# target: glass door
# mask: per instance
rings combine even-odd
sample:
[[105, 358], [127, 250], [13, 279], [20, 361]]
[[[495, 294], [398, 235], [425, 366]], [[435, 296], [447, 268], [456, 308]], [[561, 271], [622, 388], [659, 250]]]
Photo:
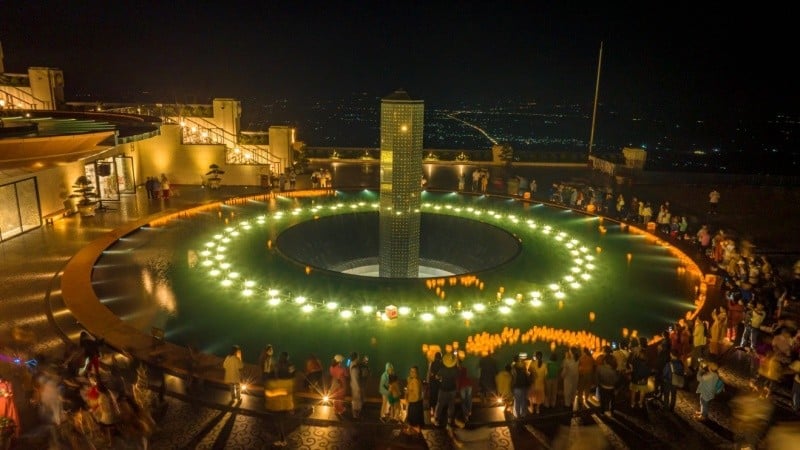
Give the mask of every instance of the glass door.
[[42, 226], [41, 211], [38, 194], [38, 186], [35, 177], [3, 185], [0, 185], [0, 242], [30, 230]]
[[117, 175], [119, 192], [123, 194], [134, 194], [136, 185], [135, 180], [133, 162], [133, 158], [129, 156], [121, 156], [114, 156], [114, 161]]

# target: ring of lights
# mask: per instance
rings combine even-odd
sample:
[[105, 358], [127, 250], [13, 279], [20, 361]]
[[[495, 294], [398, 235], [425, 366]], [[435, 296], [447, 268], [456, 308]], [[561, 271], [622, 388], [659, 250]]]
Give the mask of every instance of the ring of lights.
[[[553, 280], [526, 294], [519, 293], [508, 296], [500, 288], [494, 301], [463, 304], [455, 299], [444, 300], [444, 295], [435, 307], [424, 305], [359, 305], [355, 304], [343, 305], [334, 300], [322, 298], [290, 297], [287, 293], [297, 289], [292, 286], [262, 286], [250, 276], [246, 276], [229, 255], [230, 246], [240, 237], [256, 228], [262, 228], [280, 224], [290, 216], [310, 220], [323, 216], [357, 212], [377, 211], [379, 204], [360, 201], [335, 201], [328, 205], [316, 204], [308, 208], [296, 207], [281, 209], [254, 217], [239, 219], [236, 223], [228, 225], [204, 244], [202, 250], [197, 250], [197, 260], [191, 264], [199, 270], [195, 273], [219, 279], [219, 287], [229, 290], [239, 289], [243, 297], [253, 299], [264, 298], [266, 306], [274, 308], [287, 304], [293, 304], [303, 312], [326, 311], [337, 314], [343, 319], [349, 319], [358, 315], [376, 315], [385, 320], [389, 320], [395, 317], [414, 318], [427, 322], [438, 316], [455, 317], [461, 320], [469, 320], [477, 315], [494, 310], [502, 314], [510, 314], [516, 305], [527, 303], [534, 307], [539, 307], [549, 302], [562, 306], [568, 292], [580, 289], [583, 283], [591, 279], [591, 273], [595, 268], [595, 256], [576, 239], [550, 225], [538, 223], [531, 218], [471, 206], [463, 207], [446, 204], [422, 203], [422, 212], [427, 213], [454, 215], [484, 222], [506, 229], [511, 228], [524, 237], [537, 233], [542, 237], [550, 237], [565, 254], [573, 258], [574, 265], [559, 279]], [[454, 283], [465, 285], [481, 283], [479, 277], [462, 275], [443, 279], [425, 279], [428, 288], [439, 294], [439, 288]], [[310, 266], [305, 268], [307, 275], [311, 270]]]

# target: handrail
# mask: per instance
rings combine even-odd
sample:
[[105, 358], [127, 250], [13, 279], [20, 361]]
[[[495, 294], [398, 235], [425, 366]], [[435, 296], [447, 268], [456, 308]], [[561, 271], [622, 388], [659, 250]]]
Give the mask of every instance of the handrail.
[[22, 106], [27, 106], [27, 108], [15, 108], [18, 106], [15, 102], [13, 109], [36, 109], [37, 104], [44, 104], [45, 102], [37, 98], [30, 94], [24, 93], [33, 100], [29, 101], [15, 95], [0, 87], [0, 93], [3, 93], [10, 98], [18, 100], [25, 104]]

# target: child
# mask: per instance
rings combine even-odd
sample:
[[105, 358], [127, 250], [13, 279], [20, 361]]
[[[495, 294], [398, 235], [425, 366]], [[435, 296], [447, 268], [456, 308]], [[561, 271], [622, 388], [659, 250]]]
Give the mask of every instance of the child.
[[393, 373], [389, 375], [389, 393], [387, 398], [389, 405], [389, 419], [392, 420], [402, 421], [402, 414], [400, 401], [401, 397], [401, 392], [399, 380], [396, 374]]

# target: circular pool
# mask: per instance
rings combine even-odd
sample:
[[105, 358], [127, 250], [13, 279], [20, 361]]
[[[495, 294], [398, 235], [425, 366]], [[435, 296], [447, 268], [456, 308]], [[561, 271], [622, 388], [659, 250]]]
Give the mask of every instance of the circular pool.
[[699, 280], [664, 243], [615, 222], [561, 208], [507, 198], [424, 192], [422, 209], [423, 227], [421, 258], [454, 275], [409, 279], [387, 279], [346, 274], [353, 262], [371, 258], [363, 249], [376, 239], [378, 196], [366, 190], [321, 197], [282, 197], [238, 201], [154, 227], [140, 228], [106, 250], [93, 268], [92, 283], [100, 301], [129, 324], [149, 334], [151, 327], [162, 328], [171, 342], [194, 345], [204, 351], [222, 355], [235, 343], [243, 347], [246, 362], [255, 362], [266, 343], [290, 354], [297, 365], [313, 352], [325, 362], [335, 354], [366, 353], [377, 369], [390, 361], [404, 372], [411, 364], [425, 365], [423, 349], [454, 348], [473, 358], [488, 350], [496, 352], [500, 361], [508, 361], [513, 354], [573, 345], [593, 347], [634, 334], [649, 338], [692, 309]]

